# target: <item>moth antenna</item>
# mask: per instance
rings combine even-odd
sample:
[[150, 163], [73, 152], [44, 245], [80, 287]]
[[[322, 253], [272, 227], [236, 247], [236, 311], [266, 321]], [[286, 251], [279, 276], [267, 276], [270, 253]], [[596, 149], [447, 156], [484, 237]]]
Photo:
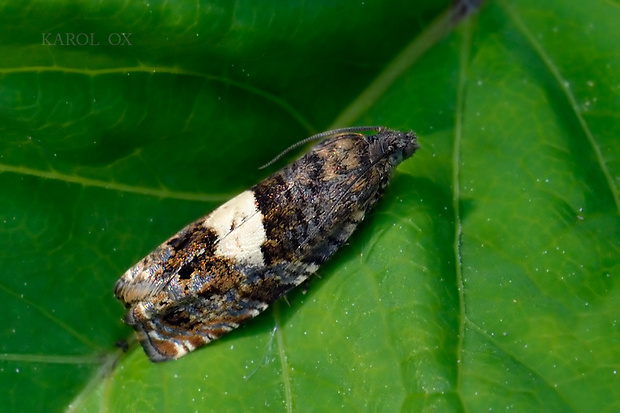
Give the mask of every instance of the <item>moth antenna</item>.
[[260, 170], [268, 167], [292, 150], [309, 142], [314, 140], [318, 140], [328, 136], [334, 136], [339, 134], [343, 134], [351, 132], [355, 132], [370, 131], [370, 130], [377, 131], [385, 129], [384, 127], [378, 126], [363, 126], [361, 127], [349, 127], [332, 130], [313, 135], [294, 144], [290, 146], [280, 153], [270, 161], [258, 168]]

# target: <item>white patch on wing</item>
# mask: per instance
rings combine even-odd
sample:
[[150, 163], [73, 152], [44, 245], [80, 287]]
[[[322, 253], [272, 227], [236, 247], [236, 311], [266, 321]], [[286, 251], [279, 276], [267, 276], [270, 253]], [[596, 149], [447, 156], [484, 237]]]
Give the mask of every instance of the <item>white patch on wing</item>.
[[263, 266], [264, 262], [261, 246], [266, 240], [266, 233], [263, 226], [263, 215], [258, 209], [256, 200], [253, 191], [248, 190], [235, 197], [212, 212], [204, 222], [204, 226], [213, 229], [218, 236], [218, 240], [215, 254], [235, 260], [239, 263], [248, 265]]
[[308, 263], [307, 266], [306, 270], [308, 273], [312, 273], [316, 272], [319, 268], [319, 265], [318, 265], [314, 263]]
[[187, 352], [191, 352], [191, 351], [195, 350], [196, 347], [195, 346], [191, 344], [189, 340], [184, 340], [182, 341], [184, 346], [187, 350]]
[[184, 345], [174, 342], [173, 343], [176, 353], [173, 357], [175, 359], [177, 359], [183, 356], [188, 353], [188, 352], [193, 350], [193, 349], [188, 351], [184, 346]]
[[251, 316], [251, 317], [255, 317], [259, 315], [260, 313], [260, 311], [256, 309], [250, 309], [249, 312]]

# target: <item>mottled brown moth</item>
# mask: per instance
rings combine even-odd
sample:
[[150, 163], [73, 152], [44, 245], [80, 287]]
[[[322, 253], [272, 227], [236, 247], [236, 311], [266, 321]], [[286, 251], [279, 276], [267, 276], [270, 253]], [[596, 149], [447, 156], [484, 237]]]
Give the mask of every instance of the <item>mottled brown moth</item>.
[[[128, 310], [123, 320], [135, 329], [139, 340], [150, 359], [155, 362], [176, 359], [212, 341], [258, 315], [277, 299], [312, 275], [349, 237], [368, 211], [382, 195], [394, 168], [418, 149], [416, 135], [411, 132], [399, 132], [381, 127], [341, 128], [308, 139], [325, 138], [300, 158], [181, 230], [124, 273], [115, 286], [115, 294]], [[364, 135], [363, 131], [375, 131], [375, 135]]]

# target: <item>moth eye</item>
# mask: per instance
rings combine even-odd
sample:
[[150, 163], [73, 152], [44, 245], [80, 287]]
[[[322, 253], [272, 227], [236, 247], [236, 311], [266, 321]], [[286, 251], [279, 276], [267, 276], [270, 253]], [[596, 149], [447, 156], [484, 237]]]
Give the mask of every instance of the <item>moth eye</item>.
[[403, 158], [403, 154], [402, 151], [395, 151], [390, 154], [389, 159], [390, 163], [394, 165], [398, 164], [398, 163], [402, 162]]

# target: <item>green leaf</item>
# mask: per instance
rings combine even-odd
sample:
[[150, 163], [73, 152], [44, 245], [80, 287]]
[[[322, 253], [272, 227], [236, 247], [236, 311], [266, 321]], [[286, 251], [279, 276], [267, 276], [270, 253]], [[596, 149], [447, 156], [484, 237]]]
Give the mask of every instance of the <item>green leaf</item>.
[[[0, 297], [4, 303], [0, 357], [0, 411], [397, 411], [617, 411], [620, 407], [619, 387], [620, 241], [620, 146], [617, 3], [605, 2], [506, 0], [490, 2], [459, 25], [449, 2], [356, 1], [295, 3], [272, 0], [240, 3], [12, 1], [0, 2], [0, 189]], [[422, 149], [399, 167], [384, 198], [355, 234], [304, 291], [298, 289], [249, 324], [177, 361], [152, 365], [136, 344], [125, 355], [114, 343], [132, 337], [132, 330], [121, 322], [123, 307], [113, 298], [112, 286], [122, 272], [183, 226], [263, 178], [286, 160], [263, 171], [256, 170], [287, 146], [311, 134], [336, 127], [370, 124], [418, 132]]]

